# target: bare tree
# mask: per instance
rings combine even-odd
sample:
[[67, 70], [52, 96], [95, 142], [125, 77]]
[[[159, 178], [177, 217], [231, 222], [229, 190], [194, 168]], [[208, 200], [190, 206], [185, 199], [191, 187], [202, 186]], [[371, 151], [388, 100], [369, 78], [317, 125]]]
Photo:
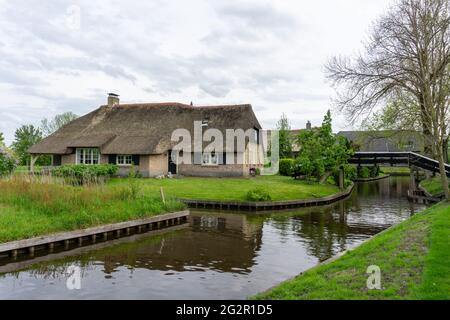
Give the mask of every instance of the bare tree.
[[386, 14], [376, 21], [369, 36], [364, 53], [352, 59], [347, 57], [334, 57], [326, 67], [328, 78], [332, 81], [338, 92], [337, 105], [353, 121], [369, 115], [387, 102], [406, 96], [413, 98], [418, 109], [426, 146], [426, 153], [440, 161], [440, 172], [446, 198], [449, 199], [448, 179], [445, 173], [443, 148], [448, 132], [449, 116], [450, 82], [450, 31], [449, 0], [399, 0]]
[[41, 121], [41, 125], [40, 128], [43, 133], [44, 137], [45, 137], [50, 135], [62, 127], [67, 124], [78, 118], [79, 117], [75, 114], [71, 112], [65, 112], [65, 113], [57, 115], [54, 118], [50, 120], [46, 118]]

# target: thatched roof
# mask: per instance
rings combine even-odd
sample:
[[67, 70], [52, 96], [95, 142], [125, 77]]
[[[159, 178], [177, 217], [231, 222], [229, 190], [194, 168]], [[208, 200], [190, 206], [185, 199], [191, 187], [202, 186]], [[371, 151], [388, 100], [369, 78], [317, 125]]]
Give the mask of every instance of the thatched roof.
[[99, 147], [102, 154], [160, 154], [168, 150], [177, 143], [171, 141], [172, 132], [176, 129], [181, 128], [188, 129], [193, 137], [194, 121], [208, 120], [208, 128], [215, 128], [225, 133], [225, 129], [235, 129], [240, 128], [246, 130], [252, 128], [262, 129], [250, 105], [203, 106], [199, 107], [176, 103], [149, 103], [147, 104], [122, 104], [111, 106], [102, 106], [90, 113], [77, 119], [66, 125], [56, 132], [30, 148], [29, 152], [33, 154], [68, 154], [76, 147]]
[[361, 152], [401, 152], [411, 151], [422, 152], [424, 148], [424, 141], [422, 133], [418, 131], [404, 130], [383, 130], [379, 131], [342, 131], [337, 134], [345, 137], [350, 141], [354, 143]]

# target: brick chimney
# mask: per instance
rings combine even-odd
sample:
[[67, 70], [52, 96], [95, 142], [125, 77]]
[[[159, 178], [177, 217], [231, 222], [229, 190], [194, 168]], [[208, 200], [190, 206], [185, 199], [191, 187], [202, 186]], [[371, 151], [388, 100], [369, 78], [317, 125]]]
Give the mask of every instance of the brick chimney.
[[114, 93], [109, 93], [108, 96], [107, 103], [109, 107], [112, 107], [119, 104], [120, 102], [119, 95]]
[[306, 128], [307, 130], [311, 130], [312, 128], [311, 122], [309, 121], [307, 121]]

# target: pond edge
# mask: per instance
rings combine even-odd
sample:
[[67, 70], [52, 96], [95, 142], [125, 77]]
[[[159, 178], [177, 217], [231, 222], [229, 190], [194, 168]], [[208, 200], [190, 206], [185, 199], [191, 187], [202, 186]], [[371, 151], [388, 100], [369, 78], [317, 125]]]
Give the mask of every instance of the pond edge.
[[233, 201], [203, 200], [179, 198], [177, 199], [192, 208], [205, 208], [209, 209], [232, 210], [260, 211], [269, 210], [279, 210], [292, 208], [309, 207], [327, 205], [344, 199], [351, 195], [354, 189], [354, 183], [351, 183], [345, 190], [329, 196], [320, 198], [294, 200], [276, 201], [253, 202]]

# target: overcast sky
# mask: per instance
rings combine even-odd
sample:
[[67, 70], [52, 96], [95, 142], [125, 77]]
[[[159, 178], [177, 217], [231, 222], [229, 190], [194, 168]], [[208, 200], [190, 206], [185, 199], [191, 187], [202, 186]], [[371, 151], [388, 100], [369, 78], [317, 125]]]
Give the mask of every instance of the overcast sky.
[[[286, 113], [294, 129], [304, 127], [307, 120], [311, 120], [314, 126], [320, 124], [326, 110], [332, 107], [333, 91], [324, 79], [323, 66], [331, 56], [354, 54], [359, 50], [372, 21], [387, 9], [392, 0], [353, 0], [233, 1], [229, 0], [149, 1], [50, 1], [0, 0], [0, 131], [4, 132], [8, 145], [12, 141], [15, 128], [23, 124], [39, 124], [42, 118], [69, 111], [82, 115], [105, 103], [107, 91], [120, 93], [122, 102], [150, 102], [173, 101], [198, 105], [251, 103], [263, 127], [272, 129], [282, 112]], [[334, 112], [334, 131], [351, 128]]]

